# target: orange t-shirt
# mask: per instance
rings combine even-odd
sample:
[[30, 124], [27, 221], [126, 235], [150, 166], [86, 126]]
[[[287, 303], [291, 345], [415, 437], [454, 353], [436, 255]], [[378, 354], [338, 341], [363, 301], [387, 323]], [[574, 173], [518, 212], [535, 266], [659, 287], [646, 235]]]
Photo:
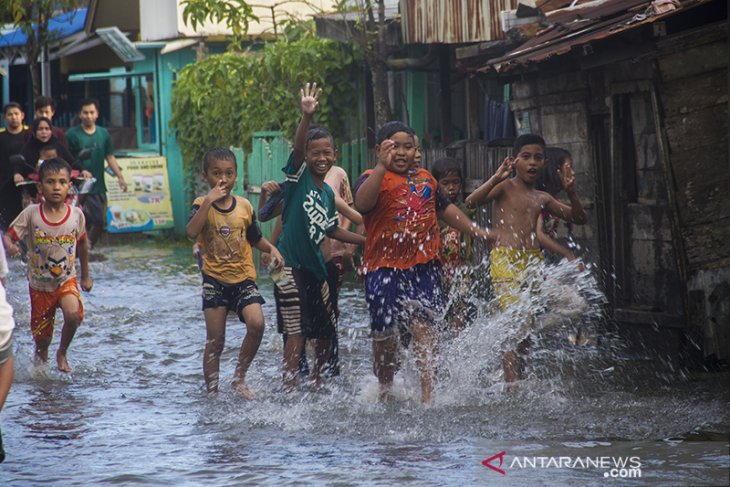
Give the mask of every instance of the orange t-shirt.
[[[363, 275], [382, 267], [401, 269], [406, 269], [439, 259], [440, 245], [440, 235], [437, 216], [437, 192], [438, 184], [434, 177], [425, 169], [419, 168], [414, 174], [401, 175], [390, 171], [385, 172], [376, 206], [363, 217], [367, 235], [363, 259]], [[368, 169], [359, 180], [373, 172]]]

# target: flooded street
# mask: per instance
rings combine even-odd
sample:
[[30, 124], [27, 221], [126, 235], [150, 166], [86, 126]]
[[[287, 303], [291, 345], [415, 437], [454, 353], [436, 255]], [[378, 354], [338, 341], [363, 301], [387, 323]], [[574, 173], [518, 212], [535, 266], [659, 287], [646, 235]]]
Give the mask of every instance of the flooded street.
[[[222, 389], [215, 397], [204, 393], [202, 362], [205, 330], [200, 300], [200, 277], [188, 245], [148, 242], [104, 247], [108, 261], [91, 263], [94, 291], [84, 295], [85, 318], [70, 349], [71, 376], [33, 367], [27, 284], [22, 263], [12, 260], [8, 295], [16, 313], [16, 379], [0, 419], [7, 458], [0, 468], [0, 486], [63, 485], [318, 485], [728, 485], [730, 416], [730, 375], [726, 373], [687, 375], [658, 362], [621, 352], [621, 344], [610, 338], [597, 348], [572, 347], [563, 339], [547, 340], [531, 354], [530, 378], [509, 394], [502, 389], [493, 329], [487, 320], [477, 322], [454, 343], [443, 344], [436, 403], [428, 409], [419, 403], [412, 363], [407, 359], [399, 384], [399, 400], [388, 404], [376, 403], [366, 305], [360, 283], [351, 283], [341, 292], [340, 342], [342, 375], [331, 381], [328, 392], [315, 392], [304, 385], [289, 395], [280, 391], [281, 340], [276, 330], [272, 285], [260, 275], [266, 321], [265, 338], [247, 377], [258, 399], [249, 403], [234, 393], [229, 386], [245, 327], [231, 316], [221, 366]], [[575, 461], [541, 468], [524, 466], [524, 458], [640, 457], [641, 478], [609, 478], [606, 468], [580, 468]], [[505, 471], [504, 475], [481, 463], [501, 451], [507, 454], [488, 463]], [[55, 354], [61, 329], [58, 323], [50, 353]]]

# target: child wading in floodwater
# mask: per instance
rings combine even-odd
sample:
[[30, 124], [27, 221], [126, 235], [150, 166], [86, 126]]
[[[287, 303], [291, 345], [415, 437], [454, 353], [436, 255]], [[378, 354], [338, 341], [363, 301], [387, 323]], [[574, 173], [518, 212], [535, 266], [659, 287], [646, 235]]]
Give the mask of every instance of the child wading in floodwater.
[[[468, 206], [479, 206], [493, 201], [492, 217], [495, 231], [498, 235], [500, 245], [490, 251], [490, 273], [499, 304], [503, 310], [516, 301], [519, 289], [533, 284], [538, 276], [530, 275], [535, 263], [542, 261], [543, 257], [537, 237], [536, 226], [541, 210], [545, 209], [549, 214], [580, 225], [586, 222], [586, 216], [575, 189], [575, 179], [572, 173], [563, 174], [563, 186], [571, 202], [571, 206], [561, 203], [548, 193], [536, 190], [534, 186], [545, 163], [545, 142], [539, 135], [525, 134], [517, 138], [514, 145], [514, 157], [507, 157], [491, 178], [465, 199]], [[529, 347], [529, 337], [520, 342], [516, 347], [503, 353], [502, 361], [505, 383], [524, 378], [524, 357]], [[514, 168], [516, 175], [510, 177]]]
[[413, 129], [401, 122], [387, 122], [378, 132], [376, 149], [377, 163], [374, 169], [365, 171], [356, 184], [355, 206], [363, 215], [367, 236], [363, 260], [366, 297], [370, 314], [373, 343], [373, 370], [379, 381], [381, 399], [388, 399], [397, 367], [397, 355], [399, 340], [399, 328], [408, 328], [412, 335], [421, 382], [421, 399], [425, 404], [432, 401], [436, 344], [435, 323], [443, 305], [439, 259], [440, 243], [438, 218], [459, 231], [476, 237], [492, 240], [490, 232], [474, 226], [469, 218], [442, 194], [434, 177], [425, 169], [413, 167], [416, 153]]
[[331, 354], [333, 340], [337, 332], [337, 321], [330, 297], [325, 260], [321, 248], [326, 236], [347, 243], [364, 244], [364, 237], [339, 227], [335, 211], [335, 193], [324, 180], [335, 161], [337, 153], [331, 132], [322, 127], [310, 129], [312, 119], [318, 108], [321, 89], [317, 91], [316, 84], [308, 84], [300, 93], [300, 108], [302, 116], [296, 132], [293, 150], [286, 165], [283, 169], [290, 183], [283, 186], [282, 229], [278, 244], [287, 262], [284, 272], [285, 277], [275, 284], [277, 315], [282, 332], [287, 337], [284, 349], [284, 363], [283, 386], [290, 391], [296, 384], [297, 370], [305, 339], [313, 340], [316, 352], [315, 363], [310, 374], [316, 387], [322, 386], [322, 372]]
[[202, 171], [211, 188], [208, 194], [195, 200], [186, 230], [188, 237], [195, 239], [201, 234], [200, 252], [202, 257], [203, 291], [203, 309], [206, 325], [206, 342], [203, 360], [203, 368], [207, 392], [218, 392], [220, 359], [224, 347], [226, 320], [229, 311], [235, 311], [240, 320], [246, 324], [247, 332], [242, 343], [232, 385], [247, 399], [255, 399], [254, 395], [245, 382], [246, 373], [260, 345], [264, 330], [264, 318], [261, 306], [264, 302], [255, 283], [256, 275], [253, 259], [252, 246], [263, 252], [271, 253], [279, 262], [278, 267], [283, 266], [283, 259], [277, 249], [262, 236], [252, 205], [247, 199], [231, 194], [237, 178], [236, 160], [234, 154], [227, 148], [218, 148], [207, 151], [203, 158]]
[[35, 358], [44, 363], [48, 361], [48, 350], [52, 339], [57, 307], [62, 309], [64, 320], [59, 348], [56, 355], [58, 371], [72, 372], [67, 359], [67, 352], [78, 327], [83, 319], [83, 306], [76, 278], [75, 261], [78, 254], [81, 270], [81, 288], [85, 291], [90, 291], [93, 285], [88, 266], [88, 248], [84, 216], [80, 209], [67, 205], [66, 199], [71, 187], [71, 167], [63, 159], [49, 159], [42, 163], [39, 170], [38, 191], [43, 195], [43, 202], [26, 207], [13, 222], [4, 237], [9, 255], [20, 255], [20, 249], [14, 242], [25, 241], [28, 247], [28, 276], [30, 287], [31, 309], [31, 329], [35, 345]]

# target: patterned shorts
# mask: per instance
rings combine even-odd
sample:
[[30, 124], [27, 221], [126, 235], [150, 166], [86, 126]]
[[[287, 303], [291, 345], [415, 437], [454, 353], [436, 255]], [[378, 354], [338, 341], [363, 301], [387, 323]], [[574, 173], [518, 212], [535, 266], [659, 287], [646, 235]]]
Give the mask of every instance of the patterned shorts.
[[224, 307], [229, 311], [235, 311], [241, 321], [243, 321], [242, 310], [247, 306], [253, 304], [264, 304], [264, 300], [259, 291], [254, 281], [249, 279], [234, 284], [224, 283], [203, 273], [203, 281], [202, 292], [203, 304], [202, 309]]
[[52, 338], [54, 329], [56, 309], [60, 307], [60, 302], [62, 298], [68, 295], [75, 296], [79, 302], [79, 309], [80, 319], [83, 320], [84, 313], [82, 301], [76, 278], [72, 278], [63, 283], [59, 288], [54, 291], [40, 291], [30, 288], [31, 311], [31, 330], [33, 338], [36, 342], [50, 342]]

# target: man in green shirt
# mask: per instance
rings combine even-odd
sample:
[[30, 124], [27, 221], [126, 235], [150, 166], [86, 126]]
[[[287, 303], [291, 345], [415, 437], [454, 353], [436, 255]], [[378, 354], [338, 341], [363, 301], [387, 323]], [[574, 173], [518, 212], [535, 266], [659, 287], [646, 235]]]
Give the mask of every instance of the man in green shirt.
[[84, 169], [89, 171], [96, 180], [95, 184], [84, 200], [84, 212], [86, 219], [89, 242], [92, 246], [97, 242], [104, 229], [106, 221], [106, 187], [104, 177], [105, 159], [116, 176], [121, 189], [126, 192], [127, 186], [115, 157], [111, 137], [106, 129], [96, 124], [99, 114], [99, 104], [97, 100], [89, 98], [82, 101], [79, 113], [81, 124], [70, 129], [66, 135], [71, 153], [78, 158], [81, 151], [85, 149], [91, 149], [91, 158], [79, 161]]

